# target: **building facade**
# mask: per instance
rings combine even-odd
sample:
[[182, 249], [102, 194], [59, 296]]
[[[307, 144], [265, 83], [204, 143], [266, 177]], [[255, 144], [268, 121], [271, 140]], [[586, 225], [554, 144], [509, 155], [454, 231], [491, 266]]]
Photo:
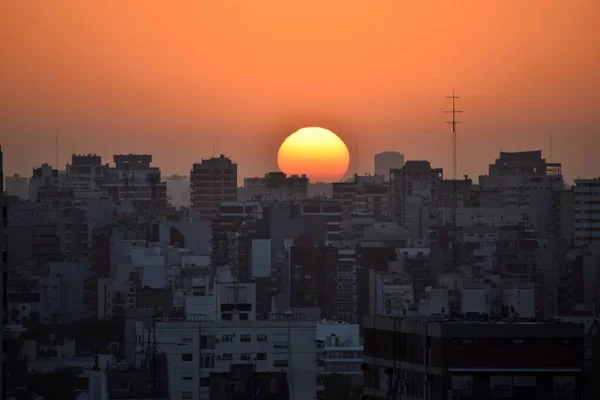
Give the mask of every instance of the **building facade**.
[[230, 159], [221, 154], [220, 157], [213, 157], [194, 164], [190, 173], [191, 201], [191, 206], [193, 210], [199, 213], [201, 219], [206, 220], [212, 219], [216, 212], [220, 203], [224, 201], [237, 201], [237, 164]]
[[581, 377], [584, 365], [584, 324], [554, 323], [526, 323], [505, 321], [399, 318], [369, 316], [365, 318], [364, 329], [365, 362], [364, 369], [364, 393], [367, 399], [386, 399], [392, 396], [420, 399], [483, 400], [500, 398], [515, 399], [580, 399], [583, 388]]

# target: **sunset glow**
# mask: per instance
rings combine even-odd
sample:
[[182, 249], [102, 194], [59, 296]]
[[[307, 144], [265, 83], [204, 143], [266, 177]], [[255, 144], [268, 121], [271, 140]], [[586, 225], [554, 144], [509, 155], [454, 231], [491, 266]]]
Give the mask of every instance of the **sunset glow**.
[[348, 169], [350, 157], [346, 144], [335, 134], [327, 129], [317, 127], [307, 127], [299, 130], [286, 138], [279, 148], [277, 159], [279, 169], [289, 175], [294, 174], [298, 175], [306, 174], [312, 182], [331, 182], [340, 180]]

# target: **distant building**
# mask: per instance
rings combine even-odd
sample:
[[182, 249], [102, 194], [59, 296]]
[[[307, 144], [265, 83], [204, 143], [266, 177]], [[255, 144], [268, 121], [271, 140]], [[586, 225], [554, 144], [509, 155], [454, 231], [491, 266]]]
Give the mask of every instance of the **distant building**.
[[6, 176], [6, 194], [19, 197], [19, 199], [24, 200], [29, 198], [29, 179], [18, 174], [14, 174], [13, 176]]
[[244, 187], [238, 190], [238, 200], [255, 200], [278, 201], [295, 201], [303, 199], [307, 197], [309, 180], [305, 175], [300, 176], [296, 175], [287, 176], [282, 172], [269, 172], [264, 177], [244, 178]]
[[205, 220], [209, 220], [213, 218], [217, 211], [219, 204], [224, 201], [237, 201], [237, 164], [233, 162], [230, 158], [220, 155], [220, 157], [213, 157], [194, 164], [190, 172], [191, 204], [193, 210], [199, 213], [201, 219]]
[[401, 169], [392, 169], [390, 173], [390, 218], [406, 228], [409, 232], [411, 239], [416, 240], [428, 240], [430, 227], [437, 224], [439, 219], [437, 209], [441, 206], [443, 199], [443, 170], [439, 168], [432, 168], [428, 161], [407, 161]]
[[332, 184], [324, 182], [314, 182], [316, 183], [309, 182], [308, 187], [308, 197], [311, 198], [315, 197], [326, 198], [332, 198]]
[[166, 178], [166, 183], [167, 197], [170, 204], [175, 207], [189, 207], [191, 203], [190, 186], [190, 182], [189, 177], [185, 176], [177, 175], [173, 175]]
[[389, 182], [391, 169], [399, 169], [403, 167], [404, 163], [404, 155], [398, 152], [391, 151], [388, 151], [376, 154], [375, 154], [374, 158], [375, 166], [375, 175], [382, 175], [386, 178], [384, 179]]
[[348, 214], [357, 213], [363, 216], [371, 216], [375, 222], [389, 221], [389, 207], [388, 203], [389, 195], [389, 185], [385, 183], [383, 175], [376, 175], [372, 176], [368, 175], [364, 176], [355, 175], [351, 181], [333, 183], [333, 199], [339, 200], [342, 205], [347, 216]]
[[460, 400], [465, 399], [524, 398], [531, 399], [581, 398], [583, 389], [581, 378], [584, 366], [584, 325], [570, 323], [501, 321], [429, 318], [400, 318], [367, 316], [364, 322], [364, 345], [365, 349], [364, 386], [363, 394], [369, 399], [388, 399], [393, 392], [399, 397]]
[[36, 202], [42, 197], [49, 193], [57, 193], [60, 191], [62, 178], [57, 169], [53, 169], [49, 164], [45, 163], [38, 167], [33, 169], [32, 177], [29, 180], [29, 198], [31, 201]]
[[108, 168], [108, 166], [103, 166], [101, 156], [94, 154], [89, 154], [79, 155], [73, 154], [71, 158], [71, 163], [67, 165], [66, 170], [64, 185], [76, 189], [93, 191], [101, 188], [105, 177], [105, 172]]
[[151, 165], [152, 161], [152, 155], [140, 154], [128, 154], [124, 155], [114, 155], [115, 166], [107, 170], [103, 185], [111, 197], [116, 201], [148, 202], [155, 201], [166, 201], [166, 186], [161, 180], [161, 173], [160, 168]]
[[488, 175], [479, 175], [479, 185], [481, 190], [499, 192], [504, 206], [528, 206], [531, 202], [531, 196], [534, 191], [547, 190], [559, 190], [564, 188], [562, 172], [562, 167], [560, 163], [549, 163], [542, 157], [542, 151], [526, 151], [522, 152], [501, 152], [499, 157], [494, 164], [489, 165]]
[[577, 244], [581, 244], [596, 245], [600, 243], [600, 178], [594, 179], [575, 179], [574, 196], [573, 217], [575, 230], [574, 237]]

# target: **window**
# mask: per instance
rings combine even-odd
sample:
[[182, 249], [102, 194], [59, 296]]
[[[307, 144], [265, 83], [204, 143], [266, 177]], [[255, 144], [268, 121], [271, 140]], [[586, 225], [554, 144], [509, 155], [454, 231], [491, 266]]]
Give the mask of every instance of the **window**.
[[265, 334], [257, 334], [257, 342], [266, 342], [267, 340], [267, 335]]
[[213, 335], [202, 335], [201, 338], [201, 348], [204, 349], [214, 349], [215, 347], [215, 336]]
[[283, 368], [288, 367], [288, 360], [274, 360], [273, 363], [273, 367], [279, 368]]
[[225, 313], [223, 312], [221, 316], [221, 319], [224, 320], [232, 320], [232, 314], [230, 313]]
[[251, 335], [249, 334], [244, 334], [240, 335], [240, 341], [243, 342], [250, 342], [251, 340]]
[[252, 356], [251, 358], [251, 353], [241, 353], [240, 359], [246, 361], [251, 360]]
[[191, 337], [183, 337], [182, 340], [182, 344], [192, 344], [193, 342], [193, 338]]
[[267, 360], [267, 353], [257, 353], [256, 356], [256, 360], [260, 360], [265, 361]]
[[233, 358], [233, 357], [232, 353], [223, 353], [221, 358], [224, 360], [232, 360]]
[[210, 386], [210, 378], [206, 377], [201, 377], [200, 380], [200, 386], [202, 387], [206, 387]]
[[193, 379], [192, 376], [182, 376], [182, 380], [185, 381], [191, 381]]
[[288, 339], [288, 335], [286, 334], [274, 334], [273, 347], [276, 348], [288, 348], [289, 344]]
[[239, 314], [240, 320], [248, 320], [249, 316], [248, 318], [248, 313], [241, 313]]
[[222, 335], [222, 342], [232, 342], [233, 340], [233, 335]]
[[186, 362], [190, 362], [193, 361], [193, 357], [191, 353], [183, 353], [182, 356], [182, 361]]
[[184, 400], [189, 400], [193, 399], [193, 397], [192, 392], [187, 391], [185, 392], [181, 392], [181, 399]]
[[203, 356], [202, 359], [202, 368], [214, 368], [214, 356]]

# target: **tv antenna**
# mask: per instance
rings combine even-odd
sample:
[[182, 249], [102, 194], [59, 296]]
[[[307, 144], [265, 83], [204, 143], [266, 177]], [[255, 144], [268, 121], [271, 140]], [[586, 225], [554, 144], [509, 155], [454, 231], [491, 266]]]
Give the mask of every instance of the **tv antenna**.
[[458, 262], [457, 219], [458, 198], [457, 165], [457, 136], [456, 125], [462, 122], [456, 119], [457, 114], [464, 112], [456, 109], [456, 101], [459, 97], [455, 95], [455, 91], [454, 89], [451, 96], [447, 96], [445, 97], [452, 100], [452, 109], [444, 111], [443, 112], [452, 114], [452, 120], [445, 122], [452, 124], [452, 158], [453, 178], [452, 215], [452, 227], [454, 231], [453, 240], [453, 259], [455, 272], [457, 272], [458, 266]]

